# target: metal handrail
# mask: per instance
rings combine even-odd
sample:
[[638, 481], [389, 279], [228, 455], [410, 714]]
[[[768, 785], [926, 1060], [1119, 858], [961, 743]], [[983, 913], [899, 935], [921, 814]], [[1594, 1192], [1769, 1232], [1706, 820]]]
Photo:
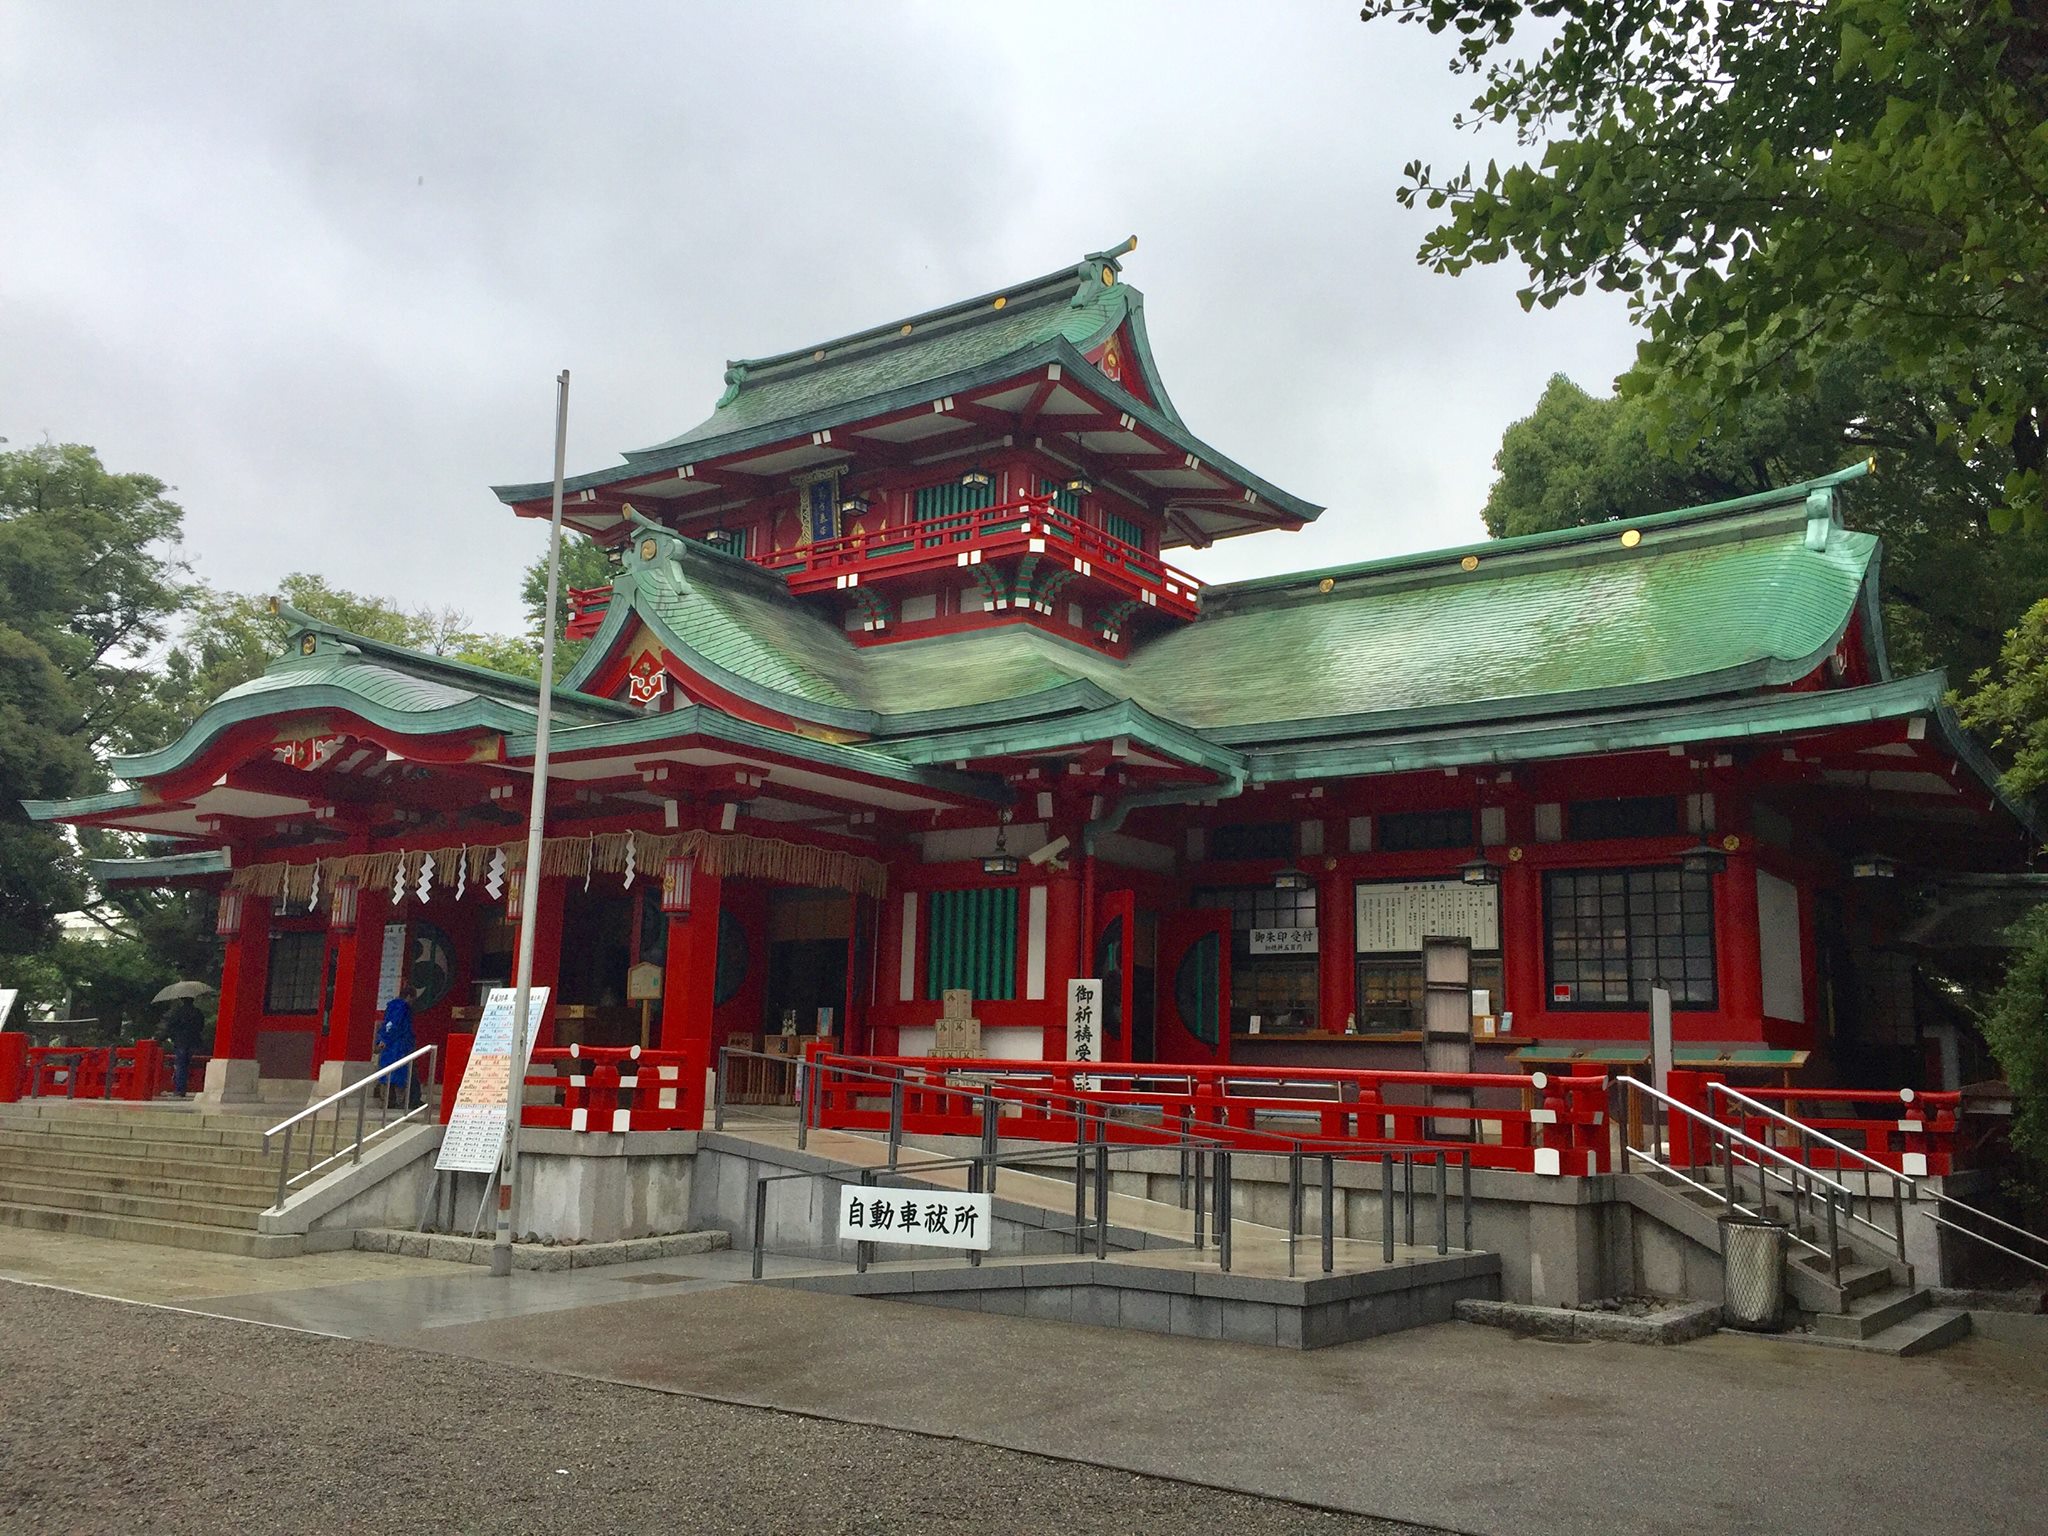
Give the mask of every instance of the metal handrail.
[[1788, 1165], [1824, 1185], [1833, 1192], [1848, 1196], [1851, 1192], [1848, 1187], [1800, 1163], [1779, 1149], [1773, 1148], [1674, 1098], [1639, 1079], [1624, 1076], [1618, 1079], [1628, 1089], [1641, 1092], [1716, 1132], [1763, 1153], [1774, 1161]]
[[[1381, 1165], [1382, 1250], [1385, 1263], [1394, 1259], [1394, 1161], [1402, 1163], [1406, 1244], [1415, 1243], [1415, 1158], [1435, 1161], [1437, 1252], [1448, 1252], [1448, 1148], [1377, 1141], [1366, 1148], [1352, 1141], [1239, 1127], [1232, 1132], [1277, 1144], [1266, 1154], [1289, 1161], [1289, 1215], [1286, 1238], [1289, 1274], [1295, 1273], [1297, 1237], [1302, 1208], [1302, 1159], [1312, 1154], [1322, 1161], [1322, 1270], [1331, 1274], [1334, 1264], [1334, 1161], [1378, 1161]], [[986, 1082], [971, 1088], [948, 1082], [919, 1082], [917, 1089], [974, 1100], [981, 1116], [981, 1151], [970, 1157], [929, 1159], [913, 1165], [918, 1173], [962, 1166], [970, 1169], [970, 1189], [995, 1194], [997, 1168], [1072, 1159], [1075, 1172], [1075, 1234], [1077, 1247], [1085, 1220], [1089, 1148], [1094, 1147], [1098, 1259], [1107, 1256], [1109, 1107], [1097, 1100], [1052, 1089], [1031, 1089], [1032, 1099], [1075, 1104], [1076, 1144], [1008, 1154], [1001, 1153], [998, 1103], [1015, 1103]], [[1127, 1144], [1114, 1150], [1125, 1153], [1179, 1151], [1182, 1159], [1182, 1202], [1186, 1202], [1192, 1151], [1194, 1243], [1198, 1251], [1204, 1243], [1204, 1186], [1200, 1154], [1207, 1152], [1214, 1168], [1216, 1244], [1222, 1269], [1229, 1270], [1231, 1161], [1234, 1151], [1250, 1150], [1191, 1133], [1184, 1116], [1180, 1128], [1146, 1126], [1160, 1140]], [[904, 1088], [908, 1074], [934, 1068], [898, 1063], [885, 1073], [834, 1062], [831, 1071], [890, 1086], [891, 1108], [886, 1173], [899, 1172]], [[842, 1177], [855, 1172], [866, 1184], [878, 1170], [848, 1166], [755, 1176], [754, 1276], [761, 1276], [767, 1184], [797, 1178]], [[785, 1062], [790, 1059], [728, 1045], [720, 1048], [714, 1086], [714, 1129], [723, 1130], [729, 1056]], [[815, 1068], [808, 1058], [798, 1058], [798, 1148], [806, 1146]], [[1471, 1153], [1459, 1153], [1462, 1248], [1472, 1250]], [[856, 1267], [865, 1269], [866, 1244], [857, 1239]], [[1091, 1119], [1097, 1132], [1091, 1144], [1088, 1133]]]
[[[423, 1091], [422, 1102], [391, 1119], [388, 1101], [382, 1106], [378, 1128], [365, 1134], [370, 1089], [424, 1057], [429, 1061], [427, 1069], [415, 1077], [429, 1087], [435, 1082], [432, 1069], [439, 1047], [430, 1043], [376, 1070], [317, 1103], [293, 1115], [263, 1133], [263, 1150], [268, 1154], [272, 1137], [283, 1133], [274, 1211], [282, 1208], [290, 1189], [344, 1159], [360, 1164], [363, 1146], [432, 1109], [432, 1098]], [[315, 1161], [319, 1143], [317, 1117], [324, 1111], [338, 1106], [353, 1095], [356, 1100], [355, 1137], [346, 1147], [341, 1144], [341, 1115], [334, 1114], [328, 1156]], [[307, 1133], [307, 1166], [296, 1174], [291, 1174], [291, 1145], [299, 1123], [310, 1120], [314, 1122]]]
[[[1798, 1130], [1802, 1136], [1855, 1159], [1869, 1171], [1884, 1172], [1893, 1182], [1895, 1210], [1901, 1186], [1916, 1205], [1923, 1192], [1918, 1181], [1856, 1149], [1762, 1103], [1725, 1084], [1708, 1084], [1709, 1100], [1716, 1091], [1749, 1109]], [[1932, 1187], [1924, 1191], [1928, 1198], [1998, 1226], [2047, 1249], [2048, 1237], [2023, 1228]], [[2048, 1264], [1931, 1212], [1922, 1212], [1930, 1222], [1957, 1232], [2048, 1274]], [[1900, 1255], [1904, 1258], [1903, 1214], [1899, 1218], [1898, 1240]]]

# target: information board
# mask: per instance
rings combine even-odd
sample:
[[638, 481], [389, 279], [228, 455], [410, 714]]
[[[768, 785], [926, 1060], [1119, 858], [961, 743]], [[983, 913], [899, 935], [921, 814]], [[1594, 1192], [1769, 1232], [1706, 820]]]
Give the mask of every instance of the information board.
[[[493, 1173], [499, 1166], [507, 1123], [507, 1095], [510, 1079], [515, 988], [492, 988], [480, 1016], [472, 1048], [437, 1157], [436, 1170]], [[523, 1080], [551, 991], [546, 987], [532, 987], [529, 996], [529, 1021], [521, 1070]]]
[[1460, 937], [1468, 939], [1475, 950], [1490, 951], [1499, 949], [1498, 887], [1490, 885], [1470, 885], [1455, 880], [1447, 881], [1370, 883], [1356, 886], [1356, 948], [1359, 953], [1391, 953], [1420, 954], [1424, 937]]
[[1286, 928], [1253, 928], [1248, 930], [1249, 954], [1256, 956], [1316, 955], [1319, 951], [1319, 928], [1314, 926]]
[[1068, 1061], [1093, 1062], [1101, 1060], [1101, 1019], [1102, 982], [1098, 979], [1074, 979], [1069, 981], [1066, 1029], [1066, 1053]]
[[842, 1185], [840, 1191], [839, 1235], [842, 1241], [864, 1241], [987, 1251], [991, 1248], [992, 1198], [989, 1194], [925, 1190], [897, 1187]]

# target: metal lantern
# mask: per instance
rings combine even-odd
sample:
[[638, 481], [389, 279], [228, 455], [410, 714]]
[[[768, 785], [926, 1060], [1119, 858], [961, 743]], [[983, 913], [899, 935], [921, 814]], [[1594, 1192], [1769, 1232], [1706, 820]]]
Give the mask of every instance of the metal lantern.
[[1898, 863], [1888, 856], [1873, 852], [1867, 852], [1855, 857], [1851, 862], [1852, 877], [1859, 880], [1890, 879], [1897, 877]]
[[1724, 851], [1710, 843], [1704, 841], [1685, 850], [1680, 854], [1681, 869], [1687, 874], [1710, 876], [1725, 872], [1728, 860]]
[[245, 895], [241, 890], [229, 888], [221, 892], [217, 908], [216, 935], [223, 938], [232, 938], [238, 936], [242, 929]]
[[1084, 476], [1076, 476], [1066, 482], [1064, 487], [1066, 491], [1077, 496], [1085, 497], [1093, 494], [1095, 488], [1092, 482]]
[[350, 933], [356, 929], [361, 885], [359, 878], [343, 875], [334, 882], [330, 899], [330, 925], [335, 932]]
[[1501, 869], [1482, 852], [1459, 867], [1459, 878], [1465, 884], [1471, 886], [1493, 886], [1499, 883]]
[[981, 860], [983, 874], [991, 876], [1008, 876], [1018, 874], [1020, 867], [1019, 859], [1007, 850], [1006, 833], [1008, 828], [1004, 825], [999, 828], [994, 852]]
[[845, 518], [858, 518], [866, 515], [871, 510], [871, 502], [869, 497], [863, 494], [850, 494], [841, 499], [839, 506], [840, 515]]
[[1277, 872], [1273, 878], [1272, 885], [1276, 891], [1291, 892], [1299, 892], [1311, 889], [1314, 883], [1313, 876], [1296, 866], [1290, 865]]
[[660, 908], [664, 913], [677, 917], [689, 917], [692, 907], [692, 885], [696, 859], [692, 856], [677, 855], [666, 859], [663, 867]]
[[993, 477], [986, 469], [977, 466], [962, 474], [959, 483], [962, 487], [972, 489], [985, 489], [993, 485]]

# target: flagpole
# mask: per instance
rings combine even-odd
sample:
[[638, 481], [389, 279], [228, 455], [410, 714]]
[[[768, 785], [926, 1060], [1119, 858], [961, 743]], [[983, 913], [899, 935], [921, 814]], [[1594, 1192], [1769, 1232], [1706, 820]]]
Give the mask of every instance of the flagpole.
[[495, 1235], [488, 1272], [495, 1277], [509, 1276], [517, 1211], [517, 1182], [537, 910], [542, 874], [543, 842], [549, 766], [551, 710], [557, 628], [568, 401], [570, 374], [565, 368], [558, 377], [558, 398], [547, 580], [526, 857], [521, 884], [521, 908], [507, 1093], [507, 1112]]

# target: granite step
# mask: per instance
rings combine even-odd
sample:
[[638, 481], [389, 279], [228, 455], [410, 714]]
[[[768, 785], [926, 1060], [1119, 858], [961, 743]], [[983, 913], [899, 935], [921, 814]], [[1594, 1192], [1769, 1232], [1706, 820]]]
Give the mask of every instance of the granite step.
[[117, 1217], [131, 1217], [175, 1224], [193, 1224], [253, 1230], [260, 1206], [230, 1206], [210, 1201], [73, 1189], [50, 1183], [0, 1182], [0, 1203]]
[[0, 1225], [255, 1257], [290, 1257], [306, 1251], [306, 1240], [300, 1235], [259, 1234], [252, 1229], [79, 1210], [0, 1200]]

